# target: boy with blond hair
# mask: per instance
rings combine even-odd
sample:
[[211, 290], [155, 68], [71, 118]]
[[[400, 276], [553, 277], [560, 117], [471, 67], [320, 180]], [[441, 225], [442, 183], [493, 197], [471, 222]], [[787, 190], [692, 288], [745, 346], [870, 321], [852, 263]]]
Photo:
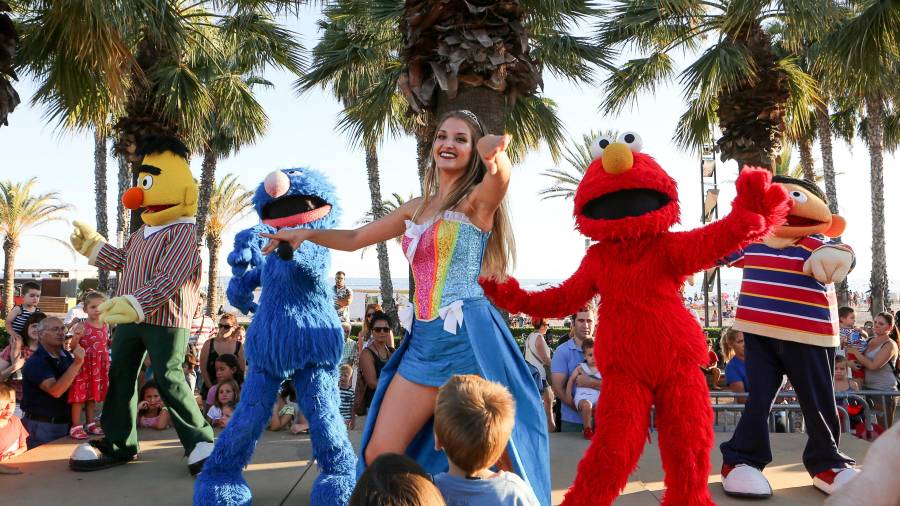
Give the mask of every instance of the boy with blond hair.
[[449, 472], [435, 475], [434, 480], [448, 506], [538, 506], [539, 502], [530, 487], [517, 475], [504, 471], [490, 470], [500, 459], [507, 446], [514, 422], [515, 403], [510, 393], [500, 384], [488, 381], [476, 375], [458, 375], [453, 377], [439, 389], [436, 401], [434, 424], [436, 449], [445, 451], [449, 462]]

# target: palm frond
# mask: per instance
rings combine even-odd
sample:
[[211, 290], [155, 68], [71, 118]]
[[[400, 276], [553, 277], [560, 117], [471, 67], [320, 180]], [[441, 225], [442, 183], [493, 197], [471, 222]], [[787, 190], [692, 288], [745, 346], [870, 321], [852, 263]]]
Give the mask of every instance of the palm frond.
[[585, 172], [594, 159], [591, 150], [591, 145], [597, 137], [604, 136], [611, 139], [618, 139], [618, 132], [613, 130], [604, 131], [593, 131], [583, 134], [581, 138], [577, 140], [573, 139], [568, 142], [565, 148], [565, 152], [562, 157], [566, 165], [565, 169], [558, 167], [546, 170], [540, 174], [550, 178], [553, 182], [549, 187], [539, 190], [539, 194], [543, 200], [554, 198], [572, 199], [579, 184]]
[[210, 199], [206, 230], [207, 236], [218, 237], [232, 224], [245, 216], [252, 208], [252, 202], [253, 192], [248, 190], [237, 181], [237, 176], [233, 174], [226, 174], [215, 186]]
[[705, 145], [710, 144], [714, 142], [712, 128], [718, 121], [716, 112], [717, 108], [717, 101], [715, 97], [707, 99], [696, 96], [688, 100], [688, 107], [680, 117], [677, 124], [673, 139], [679, 148], [690, 151], [698, 151]]
[[24, 182], [0, 181], [0, 234], [12, 240], [16, 241], [29, 229], [48, 222], [62, 220], [61, 212], [72, 209], [70, 205], [63, 203], [58, 193], [54, 192], [42, 193], [33, 193], [38, 180], [34, 177]]
[[506, 125], [506, 131], [512, 135], [512, 141], [507, 151], [513, 163], [520, 163], [525, 157], [529, 151], [537, 150], [542, 141], [547, 147], [555, 164], [559, 162], [560, 155], [560, 146], [564, 142], [565, 129], [557, 113], [558, 109], [556, 103], [548, 98], [536, 96], [525, 96], [518, 98], [507, 116]]
[[670, 57], [663, 53], [655, 53], [645, 58], [633, 59], [625, 63], [620, 69], [613, 71], [603, 84], [606, 92], [599, 108], [604, 113], [611, 114], [618, 113], [627, 107], [634, 105], [639, 95], [644, 92], [655, 93], [657, 87], [661, 82], [671, 78], [674, 74], [674, 66]]

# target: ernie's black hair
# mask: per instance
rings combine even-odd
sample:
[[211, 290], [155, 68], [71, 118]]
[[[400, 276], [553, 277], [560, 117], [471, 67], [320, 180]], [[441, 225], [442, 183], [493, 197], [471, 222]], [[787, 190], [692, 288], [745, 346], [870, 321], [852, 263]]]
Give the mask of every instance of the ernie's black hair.
[[775, 175], [772, 180], [774, 183], [789, 184], [800, 186], [807, 190], [826, 204], [826, 206], [830, 204], [828, 199], [824, 192], [814, 183], [806, 180], [780, 175]]
[[189, 157], [189, 151], [183, 142], [176, 138], [171, 136], [165, 136], [149, 135], [140, 141], [137, 154], [141, 156], [152, 154], [162, 153], [168, 151], [186, 159]]

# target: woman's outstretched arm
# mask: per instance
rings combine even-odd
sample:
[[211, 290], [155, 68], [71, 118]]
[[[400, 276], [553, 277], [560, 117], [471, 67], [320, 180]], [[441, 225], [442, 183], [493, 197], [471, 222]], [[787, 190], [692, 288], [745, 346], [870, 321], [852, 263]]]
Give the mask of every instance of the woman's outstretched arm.
[[405, 203], [399, 208], [382, 218], [356, 229], [349, 230], [329, 229], [283, 229], [274, 234], [261, 233], [260, 236], [271, 240], [263, 247], [262, 252], [267, 255], [274, 251], [277, 247], [279, 242], [289, 242], [293, 249], [297, 249], [304, 241], [310, 241], [330, 249], [345, 251], [354, 251], [374, 244], [392, 239], [404, 233], [405, 229], [405, 220], [410, 219], [421, 202], [421, 198], [416, 198]]

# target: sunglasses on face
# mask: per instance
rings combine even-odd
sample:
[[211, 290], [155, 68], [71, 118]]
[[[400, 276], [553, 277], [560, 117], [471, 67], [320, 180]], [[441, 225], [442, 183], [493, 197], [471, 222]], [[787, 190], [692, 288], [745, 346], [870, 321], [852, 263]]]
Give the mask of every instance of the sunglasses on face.
[[373, 313], [368, 313], [364, 316], [366, 316], [366, 318], [370, 318], [375, 314]]
[[224, 324], [220, 324], [217, 326], [221, 329], [226, 330], [233, 328], [233, 326], [232, 325]]
[[391, 328], [387, 327], [374, 327], [371, 329], [375, 332], [389, 332]]

